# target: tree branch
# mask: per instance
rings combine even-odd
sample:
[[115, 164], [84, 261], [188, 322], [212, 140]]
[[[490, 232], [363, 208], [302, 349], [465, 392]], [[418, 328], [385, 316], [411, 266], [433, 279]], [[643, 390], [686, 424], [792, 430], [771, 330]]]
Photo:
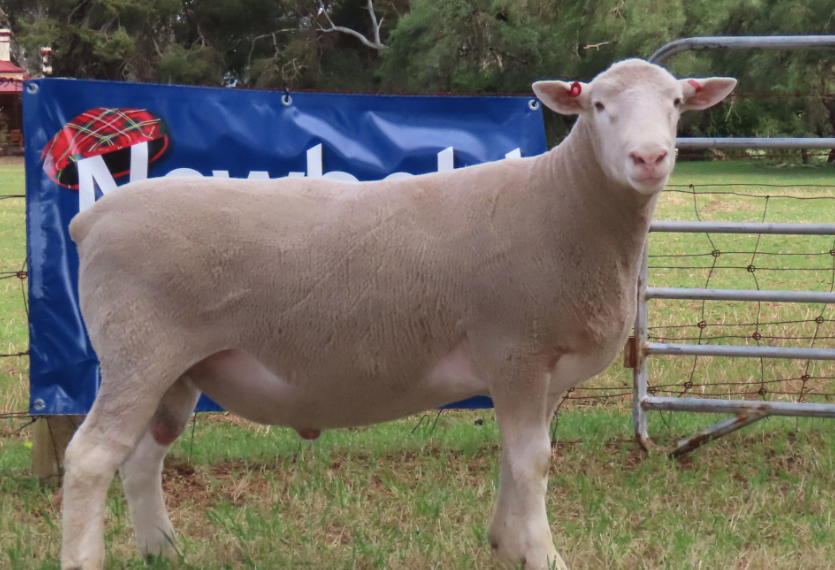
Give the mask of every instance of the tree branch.
[[298, 32], [299, 28], [286, 28], [284, 29], [279, 29], [269, 33], [256, 36], [250, 39], [250, 48], [247, 60], [247, 66], [251, 65], [252, 58], [257, 41], [267, 38], [272, 38], [275, 53], [278, 54], [280, 51], [277, 40], [277, 34], [289, 32]]
[[380, 38], [380, 28], [384, 19], [382, 17], [378, 24], [375, 13], [372, 0], [368, 0], [367, 5], [367, 9], [369, 13], [371, 20], [374, 33], [374, 40], [377, 45], [382, 45]]
[[597, 49], [598, 49], [603, 46], [617, 43], [617, 41], [606, 41], [595, 44], [591, 44], [582, 46], [580, 49], [583, 50], [587, 50], [592, 48]]
[[342, 26], [335, 25], [328, 14], [328, 10], [324, 6], [320, 5], [320, 11], [325, 17], [330, 27], [328, 28], [319, 25], [319, 30], [327, 33], [334, 32], [339, 32], [354, 36], [367, 46], [379, 51], [389, 48], [381, 42], [380, 35], [380, 31], [384, 18], [381, 18], [378, 23], [374, 10], [373, 0], [368, 0], [367, 5], [372, 24], [373, 32], [373, 40], [369, 40], [366, 36], [352, 29]]

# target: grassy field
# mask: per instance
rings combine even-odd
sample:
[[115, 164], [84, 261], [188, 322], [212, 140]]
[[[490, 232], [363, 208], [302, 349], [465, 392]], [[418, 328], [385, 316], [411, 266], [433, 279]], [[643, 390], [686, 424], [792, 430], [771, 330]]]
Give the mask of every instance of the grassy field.
[[[198, 569], [253, 568], [444, 569], [493, 568], [485, 531], [498, 481], [497, 455], [499, 437], [492, 411], [444, 413], [433, 427], [412, 418], [370, 428], [327, 432], [315, 443], [303, 442], [290, 430], [253, 425], [225, 415], [201, 416], [175, 446], [164, 471], [168, 502], [179, 535], [184, 567]], [[632, 376], [618, 364], [570, 396], [580, 398], [610, 394], [613, 398], [567, 400], [559, 415], [549, 491], [549, 513], [556, 544], [571, 569], [832, 569], [835, 558], [835, 421], [776, 418], [760, 422], [675, 462], [659, 452], [647, 456], [632, 442], [628, 391]], [[712, 236], [657, 234], [651, 241], [652, 256], [701, 255], [697, 257], [652, 257], [651, 266], [705, 267], [717, 260], [710, 286], [748, 289], [757, 283], [761, 288], [830, 290], [834, 247], [828, 238], [788, 237]], [[772, 304], [653, 302], [651, 324], [653, 336], [683, 339], [717, 337], [712, 342], [757, 344], [750, 334], [760, 331], [762, 345], [833, 347], [832, 314], [821, 307]], [[0, 421], [0, 569], [58, 569], [61, 490], [43, 489], [29, 475], [29, 429], [14, 433], [26, 419]], [[765, 399], [796, 400], [802, 386], [805, 400], [829, 401], [835, 372], [831, 364], [806, 366], [804, 362], [666, 358], [652, 360], [649, 380], [661, 392], [679, 393], [690, 380], [689, 393], [755, 398], [766, 385]], [[835, 201], [777, 197], [835, 196], [835, 188], [806, 188], [807, 184], [835, 184], [833, 168], [776, 168], [761, 163], [681, 163], [671, 184], [672, 190], [733, 191], [769, 195], [765, 221], [831, 222], [835, 217]], [[108, 501], [108, 568], [143, 568], [131, 541], [126, 505], [116, 481]], [[0, 280], [0, 353], [26, 349], [25, 316], [18, 279]], [[24, 259], [24, 221], [22, 200], [0, 200], [0, 271], [18, 270]], [[701, 193], [694, 198], [703, 220], [762, 221], [766, 199]], [[0, 358], [0, 412], [27, 410], [26, 358]], [[663, 450], [718, 418], [685, 414], [650, 414], [650, 434]], [[704, 287], [710, 269], [652, 269], [653, 285]], [[672, 192], [663, 195], [657, 219], [696, 219], [693, 194]], [[20, 163], [0, 162], [0, 194], [23, 193], [23, 171]], [[789, 186], [711, 187], [706, 185], [732, 183]], [[801, 271], [774, 271], [779, 268], [805, 268]]]

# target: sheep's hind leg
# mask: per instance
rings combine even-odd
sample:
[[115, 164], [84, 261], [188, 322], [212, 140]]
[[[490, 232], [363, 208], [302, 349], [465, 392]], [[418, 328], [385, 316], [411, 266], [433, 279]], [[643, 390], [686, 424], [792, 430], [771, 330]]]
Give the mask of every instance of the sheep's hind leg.
[[118, 468], [132, 453], [148, 427], [165, 392], [183, 372], [172, 374], [169, 381], [147, 382], [149, 370], [138, 371], [141, 367], [132, 367], [131, 372], [108, 365], [103, 360], [101, 389], [90, 412], [68, 446], [65, 457], [65, 470], [63, 486], [62, 542], [61, 565], [64, 570], [99, 570], [103, 568], [105, 555], [103, 531], [103, 523], [107, 490]]
[[166, 510], [162, 487], [162, 475], [163, 461], [170, 447], [183, 431], [195, 406], [200, 393], [187, 376], [183, 376], [165, 393], [151, 422], [133, 453], [119, 469], [120, 476], [127, 499], [137, 545], [145, 558], [162, 557], [174, 560], [177, 556], [174, 531]]
[[528, 570], [567, 570], [566, 565], [554, 547], [546, 512], [546, 491], [551, 452], [548, 426], [552, 413], [547, 401], [548, 373], [540, 368], [524, 366], [506, 372], [508, 376], [493, 394], [496, 414], [503, 441], [502, 445], [499, 498], [489, 530], [490, 543], [499, 559], [515, 568], [521, 566]]

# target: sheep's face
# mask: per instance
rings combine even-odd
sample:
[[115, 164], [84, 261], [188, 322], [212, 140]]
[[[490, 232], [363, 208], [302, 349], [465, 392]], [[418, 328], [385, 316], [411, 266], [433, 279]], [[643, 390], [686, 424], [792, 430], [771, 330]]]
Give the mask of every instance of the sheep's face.
[[651, 195], [663, 190], [675, 163], [675, 142], [677, 126], [681, 111], [706, 109], [724, 99], [735, 88], [736, 80], [731, 78], [706, 78], [677, 80], [665, 69], [641, 60], [633, 59], [618, 63], [599, 75], [590, 83], [551, 81], [536, 82], [533, 86], [534, 92], [546, 106], [562, 114], [578, 114], [590, 126], [597, 159], [608, 177], [645, 195]]

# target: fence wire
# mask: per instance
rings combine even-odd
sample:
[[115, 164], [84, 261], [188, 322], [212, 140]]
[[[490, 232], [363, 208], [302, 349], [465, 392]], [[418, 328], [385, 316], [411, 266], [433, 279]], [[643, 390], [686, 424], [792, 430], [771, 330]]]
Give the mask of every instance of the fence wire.
[[[9, 336], [3, 335], [0, 345], [0, 374], [25, 381], [28, 365], [27, 358], [29, 354], [28, 345], [25, 337], [20, 343], [11, 333], [12, 327], [19, 322], [21, 310], [25, 316], [25, 322], [28, 323], [29, 313], [27, 293], [28, 267], [25, 257], [25, 243], [23, 239], [18, 240], [17, 233], [22, 232], [24, 216], [20, 216], [20, 223], [13, 222], [17, 214], [10, 215], [10, 211], [23, 204], [25, 196], [21, 194], [1, 194], [3, 224], [0, 228], [0, 250], [2, 257], [0, 261], [0, 307], [8, 308], [9, 312], [4, 314], [3, 331], [9, 331]], [[17, 401], [14, 397], [9, 396], [0, 398], [0, 420], [5, 420], [0, 426], [0, 435], [12, 435], [29, 426], [32, 422], [19, 426], [13, 425], [20, 421], [28, 420], [28, 412], [12, 409]], [[24, 260], [11, 264], [13, 259]], [[0, 396], [7, 396], [1, 392]]]
[[[829, 249], [797, 252], [760, 251], [763, 234], [757, 234], [753, 249], [738, 251], [722, 251], [708, 232], [703, 235], [711, 251], [672, 255], [650, 255], [650, 268], [680, 271], [702, 270], [706, 272], [704, 288], [708, 288], [717, 271], [731, 270], [748, 274], [754, 289], [761, 290], [760, 275], [764, 272], [819, 272], [829, 293], [835, 288], [835, 241], [830, 237], [822, 238], [828, 241]], [[739, 340], [752, 341], [758, 346], [775, 341], [788, 341], [814, 348], [822, 341], [835, 339], [831, 330], [824, 332], [827, 324], [832, 322], [830, 307], [824, 304], [817, 313], [804, 319], [762, 320], [764, 302], [750, 302], [756, 305], [755, 319], [751, 322], [732, 323], [707, 320], [707, 301], [701, 301], [698, 320], [682, 325], [656, 325], [648, 327], [648, 338], [652, 341], [701, 344], [717, 340]], [[816, 375], [812, 373], [813, 365], [828, 366], [811, 360], [801, 362], [799, 374], [767, 379], [765, 360], [760, 357], [756, 377], [730, 382], [695, 382], [700, 356], [693, 356], [689, 374], [683, 381], [665, 384], [649, 383], [648, 393], [684, 396], [697, 388], [699, 397], [726, 398], [730, 396], [755, 397], [763, 399], [770, 395], [801, 402], [814, 395], [829, 400], [835, 393], [831, 386], [832, 374]], [[769, 206], [777, 201], [797, 201], [820, 200], [835, 204], [834, 185], [815, 184], [793, 185], [729, 184], [670, 186], [666, 191], [692, 195], [695, 218], [701, 221], [699, 197], [733, 196], [761, 202], [762, 214], [758, 221], [766, 222], [769, 212]], [[688, 264], [658, 265], [653, 262], [659, 259], [690, 259], [697, 257], [712, 257], [711, 264], [692, 265]], [[799, 267], [789, 267], [774, 263], [775, 259], [798, 257], [814, 260], [812, 264]], [[768, 333], [775, 328], [788, 325], [797, 328], [813, 328], [805, 334]], [[770, 193], [775, 189], [812, 190], [814, 195], [797, 195], [793, 193]], [[741, 256], [743, 263], [719, 264], [723, 256]], [[743, 192], [739, 188], [768, 187], [769, 193]], [[758, 258], [770, 256], [769, 265], [759, 265]], [[666, 332], [673, 328], [686, 334]], [[723, 329], [717, 334], [709, 334], [715, 329]], [[727, 328], [733, 328], [733, 334], [728, 334]]]
[[[768, 236], [760, 234], [650, 234], [649, 284], [680, 287], [774, 289], [835, 291], [835, 239], [830, 236]], [[829, 305], [728, 301], [656, 300], [651, 303], [648, 341], [660, 343], [691, 344], [741, 344], [761, 346], [801, 346], [811, 348], [835, 348], [835, 317]], [[809, 360], [789, 361], [696, 356], [655, 357], [649, 360], [648, 394], [678, 397], [804, 401], [831, 401], [835, 394], [835, 363]], [[820, 221], [835, 220], [835, 184], [755, 184], [729, 183], [668, 185], [660, 202], [662, 220], [665, 201], [688, 199], [696, 222], [717, 212], [738, 221], [780, 222], [797, 217], [796, 205], [814, 203], [813, 217]], [[605, 381], [591, 382], [610, 386], [581, 386], [564, 396], [564, 400], [614, 400], [631, 397], [625, 378], [616, 387]], [[809, 222], [809, 208], [805, 209], [794, 221]], [[669, 252], [670, 245], [677, 245], [683, 252]]]

